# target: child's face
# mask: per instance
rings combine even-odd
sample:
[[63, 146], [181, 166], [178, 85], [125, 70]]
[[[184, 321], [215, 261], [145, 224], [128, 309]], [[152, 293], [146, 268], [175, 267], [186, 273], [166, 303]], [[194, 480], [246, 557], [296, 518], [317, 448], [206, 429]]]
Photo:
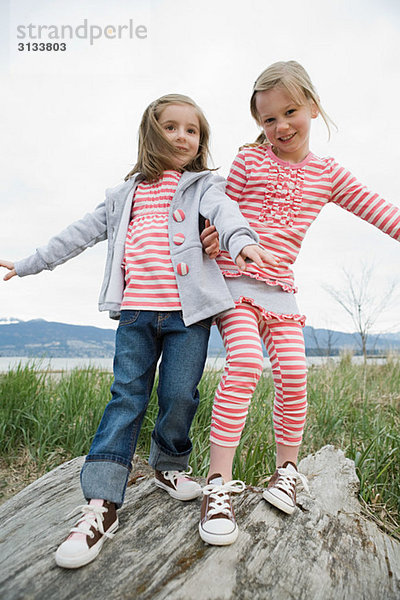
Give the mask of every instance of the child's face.
[[271, 144], [276, 155], [283, 160], [293, 163], [299, 163], [309, 154], [309, 136], [312, 119], [318, 117], [318, 110], [315, 104], [304, 98], [304, 104], [299, 104], [293, 100], [286, 90], [281, 87], [277, 86], [269, 90], [257, 92], [255, 101], [260, 123], [268, 140]]
[[179, 151], [179, 155], [176, 157], [177, 167], [182, 168], [197, 156], [199, 148], [200, 136], [200, 123], [195, 108], [187, 104], [169, 104], [161, 113], [159, 119], [159, 123], [163, 130], [166, 137], [174, 146]]

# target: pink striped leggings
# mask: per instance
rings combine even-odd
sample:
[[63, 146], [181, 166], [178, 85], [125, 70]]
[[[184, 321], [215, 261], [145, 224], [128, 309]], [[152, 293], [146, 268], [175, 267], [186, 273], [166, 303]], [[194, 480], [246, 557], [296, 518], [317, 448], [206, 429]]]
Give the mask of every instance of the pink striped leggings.
[[293, 446], [300, 445], [305, 421], [307, 405], [306, 392], [306, 369], [304, 339], [301, 326], [297, 321], [291, 320], [278, 321], [275, 317], [267, 321], [257, 308], [247, 303], [242, 303], [216, 320], [227, 354], [225, 370], [215, 396], [213, 407], [210, 440], [219, 446], [234, 447], [238, 445], [245, 422], [251, 398], [262, 373], [263, 364], [262, 339], [268, 352], [271, 363], [275, 390], [273, 420], [276, 443]]

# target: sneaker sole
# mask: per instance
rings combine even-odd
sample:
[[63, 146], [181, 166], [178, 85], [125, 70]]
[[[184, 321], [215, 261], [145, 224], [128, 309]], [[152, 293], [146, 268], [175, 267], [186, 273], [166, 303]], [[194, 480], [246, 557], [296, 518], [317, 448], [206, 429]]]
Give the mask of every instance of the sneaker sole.
[[235, 542], [238, 536], [239, 530], [237, 526], [235, 528], [232, 533], [226, 534], [214, 534], [207, 532], [202, 528], [201, 523], [199, 523], [199, 534], [202, 540], [207, 543], [211, 545], [215, 545], [220, 546], [229, 545]]
[[287, 514], [291, 514], [295, 511], [295, 507], [289, 505], [284, 502], [279, 498], [278, 498], [272, 494], [267, 490], [266, 489], [263, 493], [263, 498], [268, 502], [274, 506]]
[[[64, 557], [56, 553], [55, 558], [56, 564], [60, 567], [70, 569], [75, 569], [86, 565], [93, 561], [97, 557], [101, 550], [104, 543], [107, 538], [103, 535], [96, 544], [90, 548], [86, 554], [82, 557]], [[114, 533], [118, 528], [119, 525], [118, 520], [108, 529], [108, 533]]]
[[193, 492], [189, 494], [185, 495], [172, 488], [171, 488], [162, 482], [155, 478], [154, 477], [154, 482], [156, 486], [162, 489], [168, 493], [172, 498], [177, 499], [183, 501], [188, 501], [199, 497], [202, 493], [201, 486], [197, 492]]

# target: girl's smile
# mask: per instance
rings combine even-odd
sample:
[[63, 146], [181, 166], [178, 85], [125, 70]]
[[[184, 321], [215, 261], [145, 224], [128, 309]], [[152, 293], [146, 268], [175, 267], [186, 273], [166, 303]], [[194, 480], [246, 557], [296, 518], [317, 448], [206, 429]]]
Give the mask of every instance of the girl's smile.
[[198, 154], [200, 139], [200, 124], [195, 108], [186, 104], [169, 104], [160, 114], [159, 122], [164, 131], [165, 136], [174, 146], [181, 154], [176, 158], [179, 169], [183, 167], [192, 161]]
[[259, 91], [256, 95], [256, 106], [259, 116], [259, 121], [268, 140], [272, 145], [274, 153], [280, 158], [292, 163], [299, 163], [309, 154], [309, 139], [311, 119], [318, 117], [318, 110], [315, 104], [304, 98], [304, 104], [298, 104], [283, 87], [277, 86], [269, 90]]

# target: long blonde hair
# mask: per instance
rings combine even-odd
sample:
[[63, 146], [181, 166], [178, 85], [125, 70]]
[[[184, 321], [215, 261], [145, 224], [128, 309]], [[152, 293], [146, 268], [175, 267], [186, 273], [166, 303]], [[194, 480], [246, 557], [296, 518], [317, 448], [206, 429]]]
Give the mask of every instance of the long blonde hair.
[[147, 107], [143, 115], [139, 129], [138, 140], [138, 156], [137, 161], [133, 168], [125, 177], [125, 182], [136, 173], [142, 173], [147, 181], [155, 181], [162, 177], [163, 172], [168, 169], [177, 169], [174, 165], [174, 158], [180, 154], [166, 137], [159, 123], [159, 119], [162, 112], [169, 104], [186, 104], [194, 108], [199, 119], [200, 131], [199, 149], [197, 155], [185, 166], [183, 170], [199, 172], [208, 169], [210, 128], [206, 118], [199, 106], [190, 98], [184, 95], [176, 94], [168, 94], [157, 99]]
[[[322, 107], [318, 94], [306, 70], [297, 62], [297, 61], [291, 60], [286, 62], [282, 61], [274, 63], [261, 73], [254, 84], [253, 91], [250, 102], [250, 106], [251, 114], [258, 124], [260, 124], [260, 120], [256, 105], [256, 96], [258, 92], [270, 90], [277, 86], [282, 87], [291, 97], [297, 104], [304, 104], [304, 99], [314, 103], [325, 123], [328, 130], [328, 137], [330, 137], [330, 123], [336, 128], [335, 124]], [[257, 138], [256, 143], [261, 144], [268, 141], [263, 131]]]

